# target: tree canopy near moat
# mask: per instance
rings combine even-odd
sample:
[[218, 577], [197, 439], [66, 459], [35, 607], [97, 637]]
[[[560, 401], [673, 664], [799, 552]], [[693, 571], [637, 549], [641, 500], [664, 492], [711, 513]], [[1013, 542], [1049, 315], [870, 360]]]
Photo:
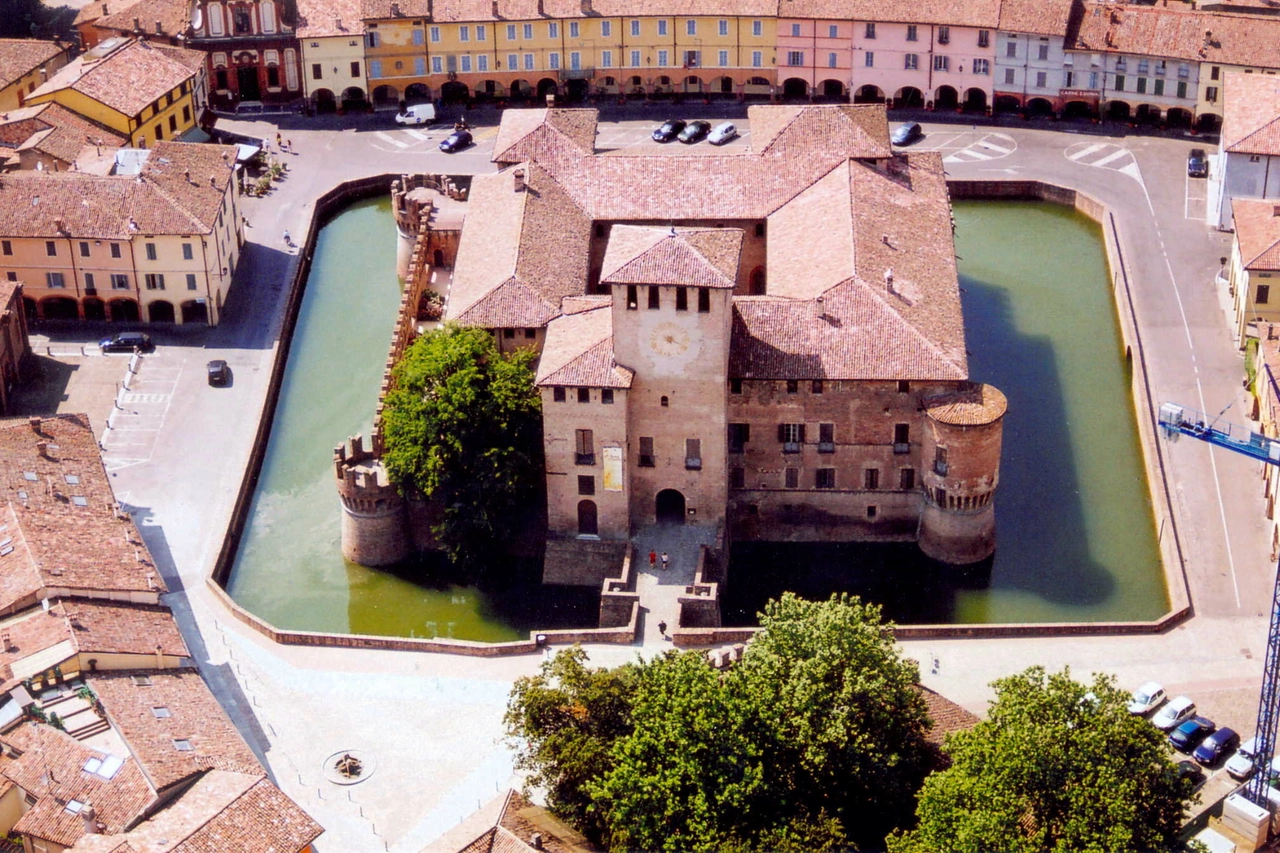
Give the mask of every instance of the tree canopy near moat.
[[416, 491], [440, 507], [433, 533], [454, 563], [474, 565], [484, 562], [509, 538], [536, 490], [542, 473], [540, 399], [534, 384], [535, 351], [523, 348], [506, 354], [499, 351], [491, 333], [481, 329], [447, 325], [417, 338], [393, 369], [393, 389], [387, 394], [382, 416], [383, 461], [389, 476], [403, 491]]

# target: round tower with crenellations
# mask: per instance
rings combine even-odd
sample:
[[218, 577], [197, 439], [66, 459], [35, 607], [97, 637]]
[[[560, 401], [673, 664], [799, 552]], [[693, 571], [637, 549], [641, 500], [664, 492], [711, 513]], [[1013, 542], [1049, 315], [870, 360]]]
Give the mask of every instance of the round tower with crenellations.
[[960, 565], [975, 563], [990, 557], [996, 550], [994, 496], [998, 482], [1002, 440], [1003, 417], [1007, 409], [1007, 400], [1003, 393], [992, 386], [979, 383], [969, 383], [955, 392], [924, 400], [925, 422], [922, 460], [925, 497], [918, 544], [924, 553], [939, 561]]
[[385, 469], [373, 449], [365, 450], [362, 436], [357, 435], [349, 440], [349, 444], [335, 447], [334, 461], [338, 492], [342, 505], [341, 546], [344, 557], [360, 565], [374, 567], [393, 565], [409, 557], [412, 551], [408, 527], [406, 504], [397, 487], [390, 482]]

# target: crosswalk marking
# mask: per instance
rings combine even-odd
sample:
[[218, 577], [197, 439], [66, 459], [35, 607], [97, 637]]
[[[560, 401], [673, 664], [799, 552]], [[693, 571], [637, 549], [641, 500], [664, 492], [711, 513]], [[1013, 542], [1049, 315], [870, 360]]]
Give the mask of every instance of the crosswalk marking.
[[419, 131], [412, 129], [405, 129], [407, 134], [421, 141], [427, 141], [430, 137]]
[[1088, 164], [1097, 167], [1102, 167], [1124, 156], [1130, 152], [1122, 148], [1098, 160], [1094, 161]]
[[1067, 156], [1071, 159], [1077, 161], [1088, 155], [1106, 147], [1106, 143], [1098, 143], [1087, 146], [1083, 149]]
[[982, 148], [994, 152], [999, 155], [1006, 155], [1012, 153], [1012, 149], [1007, 149], [984, 141], [980, 144]]
[[404, 142], [382, 131], [378, 131], [374, 134], [379, 138], [400, 148], [404, 148], [408, 147], [410, 143]]

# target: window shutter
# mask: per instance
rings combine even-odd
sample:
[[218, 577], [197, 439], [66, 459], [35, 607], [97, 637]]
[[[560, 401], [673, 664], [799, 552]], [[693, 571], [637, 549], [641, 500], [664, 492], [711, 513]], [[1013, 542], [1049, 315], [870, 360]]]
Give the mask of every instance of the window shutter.
[[786, 424], [778, 424], [778, 442], [782, 443], [786, 441]]
[[798, 439], [800, 443], [804, 444], [805, 440], [805, 424], [802, 423], [798, 425], [799, 431]]

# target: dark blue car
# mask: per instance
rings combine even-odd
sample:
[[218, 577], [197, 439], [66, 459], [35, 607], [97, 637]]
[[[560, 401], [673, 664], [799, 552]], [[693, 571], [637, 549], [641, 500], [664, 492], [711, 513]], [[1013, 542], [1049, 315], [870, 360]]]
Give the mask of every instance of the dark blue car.
[[1199, 763], [1206, 766], [1214, 764], [1237, 748], [1240, 743], [1240, 736], [1233, 730], [1225, 727], [1207, 736], [1200, 745], [1194, 750], [1193, 757]]
[[1201, 741], [1216, 730], [1216, 723], [1204, 717], [1196, 716], [1180, 724], [1169, 736], [1169, 741], [1174, 748], [1181, 752], [1186, 753], [1192, 752]]

